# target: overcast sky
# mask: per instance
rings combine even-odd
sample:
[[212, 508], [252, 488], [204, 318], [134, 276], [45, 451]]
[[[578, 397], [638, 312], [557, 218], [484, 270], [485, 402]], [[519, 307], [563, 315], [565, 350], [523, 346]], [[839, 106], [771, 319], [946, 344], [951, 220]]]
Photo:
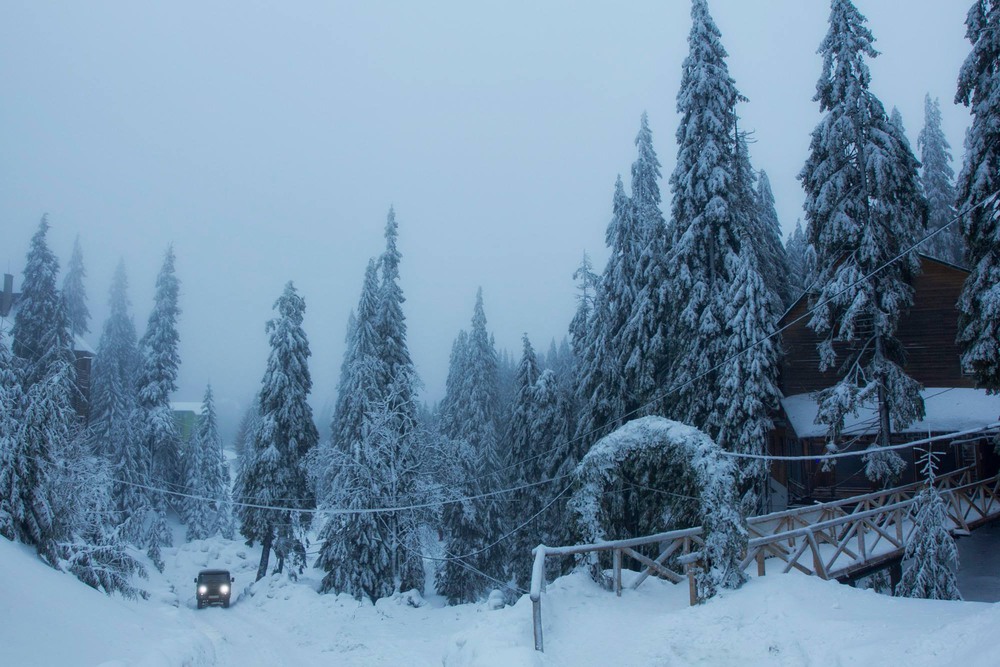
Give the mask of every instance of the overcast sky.
[[[430, 402], [442, 397], [451, 342], [471, 318], [477, 286], [483, 288], [487, 316], [498, 345], [519, 355], [522, 331], [543, 351], [564, 335], [575, 306], [572, 274], [586, 249], [600, 270], [607, 258], [604, 239], [616, 174], [628, 179], [640, 114], [647, 110], [665, 178], [675, 165], [676, 96], [690, 22], [687, 0], [628, 2], [187, 2], [57, 2], [5, 0], [0, 9], [0, 262], [20, 286], [25, 252], [42, 213], [50, 214], [50, 242], [64, 266], [79, 233], [88, 275], [92, 345], [99, 339], [111, 276], [120, 257], [126, 261], [136, 324], [141, 336], [151, 305], [153, 284], [167, 244], [174, 243], [182, 292], [180, 388], [175, 400], [198, 400], [210, 380], [225, 416], [235, 415], [258, 388], [268, 353], [264, 325], [286, 281], [293, 280], [308, 304], [305, 323], [313, 353], [314, 405], [318, 412], [333, 397], [349, 311], [356, 305], [367, 259], [381, 252], [386, 211], [396, 206], [410, 348]], [[813, 96], [821, 62], [815, 52], [827, 29], [828, 3], [821, 0], [709, 0], [737, 86], [751, 101], [740, 108], [742, 127], [753, 131], [752, 162], [769, 173], [786, 234], [800, 217], [803, 194], [795, 177], [806, 157], [810, 132], [820, 117]], [[887, 107], [899, 107], [913, 148], [923, 121], [924, 93], [939, 97], [958, 172], [968, 112], [952, 104], [957, 72], [970, 46], [964, 39], [965, 0], [856, 0], [883, 54], [872, 63], [873, 89]], [[664, 210], [669, 213], [669, 192], [664, 181]]]

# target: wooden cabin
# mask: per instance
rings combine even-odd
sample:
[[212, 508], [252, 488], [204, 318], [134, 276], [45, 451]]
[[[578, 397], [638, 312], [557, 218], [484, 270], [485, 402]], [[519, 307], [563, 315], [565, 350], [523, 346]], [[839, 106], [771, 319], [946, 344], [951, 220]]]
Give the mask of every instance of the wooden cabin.
[[[892, 443], [903, 443], [934, 435], [975, 428], [1000, 421], [1000, 397], [975, 388], [974, 379], [962, 371], [959, 348], [956, 343], [958, 311], [955, 306], [969, 271], [962, 268], [921, 254], [921, 272], [914, 280], [914, 302], [908, 313], [901, 317], [897, 333], [906, 353], [905, 371], [924, 386], [926, 418], [891, 435]], [[781, 334], [784, 354], [778, 383], [784, 397], [768, 444], [771, 454], [793, 456], [826, 453], [826, 426], [815, 422], [817, 406], [814, 393], [837, 383], [836, 368], [820, 373], [817, 346], [820, 339], [808, 325], [809, 296], [804, 295], [784, 314], [779, 325], [790, 327]], [[790, 503], [841, 498], [874, 490], [873, 484], [865, 477], [861, 456], [838, 459], [835, 466], [824, 466], [820, 461], [774, 462], [771, 476], [787, 494]], [[946, 471], [973, 464], [981, 475], [995, 473], [1000, 462], [988, 437], [975, 437], [960, 443], [938, 441], [933, 450], [940, 453], [940, 470]], [[872, 442], [878, 424], [874, 405], [848, 420], [837, 448], [844, 450], [865, 449]], [[921, 478], [913, 449], [897, 450], [907, 464], [900, 484]]]
[[[75, 336], [73, 343], [73, 349], [75, 369], [75, 379], [77, 390], [72, 400], [74, 409], [84, 426], [89, 423], [90, 407], [91, 372], [95, 351], [81, 336]], [[0, 293], [0, 319], [5, 320], [4, 327], [8, 321], [12, 324], [20, 293], [13, 290], [13, 275], [4, 273], [3, 287]], [[10, 345], [11, 341], [7, 339], [5, 344]]]

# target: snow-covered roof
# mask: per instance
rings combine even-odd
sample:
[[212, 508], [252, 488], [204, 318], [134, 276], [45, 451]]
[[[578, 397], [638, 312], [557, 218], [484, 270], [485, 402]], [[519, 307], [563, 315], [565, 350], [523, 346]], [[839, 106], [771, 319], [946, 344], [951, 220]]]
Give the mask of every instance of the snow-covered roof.
[[[1000, 395], [988, 395], [985, 390], [965, 388], [925, 388], [921, 393], [924, 399], [926, 415], [924, 419], [896, 432], [913, 433], [945, 433], [982, 427], [1000, 421]], [[816, 424], [817, 406], [814, 394], [799, 394], [784, 398], [781, 402], [792, 428], [799, 438], [824, 437], [828, 431], [825, 424]], [[856, 415], [850, 415], [846, 418], [843, 433], [847, 435], [862, 435], [874, 433], [877, 429], [877, 409], [873, 404], [859, 410]]]
[[201, 415], [203, 411], [203, 404], [200, 402], [171, 402], [170, 405], [171, 410], [175, 412], [192, 412], [197, 415]]
[[91, 355], [96, 355], [95, 351], [89, 343], [80, 336], [74, 336], [74, 351], [87, 353]]

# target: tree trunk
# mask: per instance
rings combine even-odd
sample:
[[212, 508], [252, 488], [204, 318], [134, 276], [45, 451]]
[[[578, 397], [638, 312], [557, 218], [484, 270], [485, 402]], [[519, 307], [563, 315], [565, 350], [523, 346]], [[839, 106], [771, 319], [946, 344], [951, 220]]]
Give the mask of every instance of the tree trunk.
[[262, 553], [255, 581], [259, 581], [266, 575], [270, 552], [273, 539], [273, 531], [269, 530], [267, 534], [262, 541]]

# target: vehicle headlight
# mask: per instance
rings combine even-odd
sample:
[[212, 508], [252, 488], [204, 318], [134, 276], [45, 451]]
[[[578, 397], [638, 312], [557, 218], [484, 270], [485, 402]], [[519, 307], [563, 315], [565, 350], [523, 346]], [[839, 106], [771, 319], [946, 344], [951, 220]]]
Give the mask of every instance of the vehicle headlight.
[[224, 595], [228, 594], [230, 591], [230, 587], [228, 584], [224, 584], [220, 586], [220, 593]]
[[200, 585], [198, 588], [198, 593], [202, 595], [206, 594], [209, 588], [205, 585]]

